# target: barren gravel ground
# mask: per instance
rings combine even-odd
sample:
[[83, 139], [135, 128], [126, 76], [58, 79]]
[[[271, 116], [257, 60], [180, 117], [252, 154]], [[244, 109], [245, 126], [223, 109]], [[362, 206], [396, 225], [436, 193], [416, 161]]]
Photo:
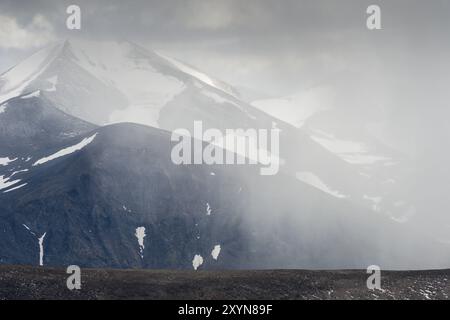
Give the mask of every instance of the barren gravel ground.
[[371, 291], [366, 288], [366, 281], [368, 276], [364, 270], [332, 271], [281, 270], [265, 271], [196, 271], [124, 270], [104, 270], [82, 269], [82, 290], [69, 291], [66, 286], [66, 280], [69, 275], [62, 269], [15, 266], [0, 266], [0, 299], [177, 299], [181, 300], [188, 299], [344, 299], [448, 299], [450, 292], [449, 280], [450, 270], [386, 272], [382, 272], [382, 291]]

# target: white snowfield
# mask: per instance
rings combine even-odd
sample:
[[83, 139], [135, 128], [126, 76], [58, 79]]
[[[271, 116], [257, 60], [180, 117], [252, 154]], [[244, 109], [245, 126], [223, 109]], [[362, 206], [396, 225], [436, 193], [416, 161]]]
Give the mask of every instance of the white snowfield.
[[110, 123], [121, 122], [137, 122], [157, 126], [160, 109], [185, 89], [185, 84], [181, 81], [174, 77], [166, 75], [156, 70], [149, 58], [146, 57], [144, 52], [140, 52], [135, 46], [128, 43], [107, 42], [97, 43], [74, 41], [71, 46], [71, 50], [80, 66], [108, 86], [112, 86], [124, 95], [128, 101], [128, 105], [126, 109], [115, 111], [110, 116]]
[[315, 130], [311, 137], [314, 141], [321, 145], [326, 149], [331, 152], [335, 154], [343, 160], [351, 164], [362, 165], [367, 165], [374, 164], [380, 162], [386, 162], [389, 164], [392, 160], [391, 158], [379, 155], [371, 154], [369, 148], [365, 145], [361, 143], [352, 141], [339, 139], [328, 133], [319, 130]]
[[328, 87], [318, 87], [302, 91], [286, 97], [258, 100], [252, 102], [251, 104], [261, 110], [279, 119], [296, 127], [302, 127], [308, 119], [318, 112], [332, 108], [335, 93], [333, 89]]
[[3, 104], [5, 105], [1, 105], [0, 108], [0, 114], [4, 113], [6, 110], [7, 104]]
[[344, 199], [342, 198], [347, 198], [349, 197], [345, 195], [340, 193], [339, 191], [333, 190], [328, 186], [317, 176], [314, 173], [310, 172], [298, 172], [296, 175], [297, 179], [316, 188], [337, 198]]
[[[59, 85], [70, 88], [72, 75], [60, 74], [54, 72], [54, 63], [69, 63], [78, 67], [80, 72], [86, 72], [111, 90], [111, 94], [121, 94], [128, 103], [121, 108], [115, 108], [104, 115], [105, 123], [96, 123], [100, 125], [122, 122], [133, 122], [158, 127], [159, 114], [162, 108], [186, 90], [187, 86], [193, 84], [201, 90], [206, 89], [217, 92], [226, 97], [236, 97], [234, 91], [230, 85], [215, 79], [177, 60], [127, 42], [96, 42], [75, 40], [68, 42], [60, 42], [42, 49], [7, 72], [0, 77], [0, 104], [5, 101], [37, 89], [50, 93], [60, 101], [64, 101], [64, 96], [58, 98], [58, 89]], [[232, 105], [239, 107], [238, 103]]]
[[51, 45], [37, 52], [7, 72], [0, 76], [0, 104], [10, 99], [21, 95], [28, 86], [44, 72], [46, 68], [54, 59], [60, 51], [63, 45], [62, 43], [56, 43], [58, 44]]
[[81, 142], [77, 144], [63, 149], [53, 154], [46, 157], [40, 159], [36, 161], [33, 165], [34, 166], [40, 165], [52, 160], [71, 154], [82, 149], [88, 145], [94, 140], [97, 135], [97, 133], [96, 133], [90, 137], [86, 138], [84, 138]]

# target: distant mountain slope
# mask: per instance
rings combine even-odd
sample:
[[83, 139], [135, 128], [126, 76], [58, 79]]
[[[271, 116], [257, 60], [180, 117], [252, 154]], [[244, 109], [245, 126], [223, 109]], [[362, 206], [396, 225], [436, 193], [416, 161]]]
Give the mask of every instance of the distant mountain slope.
[[26, 156], [41, 151], [86, 132], [93, 130], [97, 126], [69, 115], [55, 108], [53, 104], [48, 98], [46, 92], [42, 92], [38, 90], [29, 94], [25, 94], [9, 100], [0, 105], [3, 111], [0, 115], [0, 157], [8, 157], [12, 158], [20, 156]]
[[0, 192], [6, 192], [8, 188], [13, 189], [24, 185], [21, 183], [22, 178], [31, 168], [32, 164], [36, 161], [39, 156], [61, 145], [82, 134], [93, 130], [96, 126], [89, 123], [66, 114], [53, 106], [52, 102], [45, 97], [45, 93], [39, 91], [35, 91], [9, 100], [0, 105], [2, 111], [0, 114]]
[[[382, 143], [369, 132], [370, 124], [376, 123], [376, 110], [372, 110], [372, 117], [364, 112], [362, 107], [356, 111], [342, 106], [345, 103], [339, 95], [339, 90], [346, 92], [340, 85], [338, 78], [334, 81], [302, 90], [288, 96], [279, 98], [262, 99], [251, 102], [255, 107], [298, 128], [309, 138], [329, 152], [350, 166], [352, 172], [356, 172], [359, 177], [354, 176], [348, 179], [349, 186], [344, 186], [342, 182], [345, 178], [334, 170], [331, 174], [339, 176], [337, 180], [327, 176], [327, 183], [337, 190], [336, 194], [350, 198], [369, 207], [374, 211], [387, 216], [400, 223], [409, 223], [418, 212], [418, 206], [415, 198], [411, 193], [411, 184], [417, 172], [412, 160], [400, 152]], [[317, 185], [322, 184], [320, 175], [325, 171], [316, 169], [312, 171], [302, 170], [299, 175], [301, 179], [311, 181]], [[332, 166], [336, 166], [336, 160]], [[341, 105], [337, 106], [339, 100]]]
[[153, 128], [132, 124], [117, 124], [96, 129], [65, 141], [58, 146], [34, 153], [32, 158], [12, 180], [21, 180], [0, 191], [0, 220], [4, 230], [0, 237], [0, 262], [57, 266], [76, 264], [90, 267], [143, 268], [321, 268], [362, 267], [375, 262], [395, 269], [410, 266], [436, 266], [449, 260], [450, 254], [447, 249], [398, 227], [395, 223], [369, 214], [345, 201], [336, 199], [286, 175], [260, 176], [257, 166], [175, 166], [170, 159], [171, 146], [169, 133]]

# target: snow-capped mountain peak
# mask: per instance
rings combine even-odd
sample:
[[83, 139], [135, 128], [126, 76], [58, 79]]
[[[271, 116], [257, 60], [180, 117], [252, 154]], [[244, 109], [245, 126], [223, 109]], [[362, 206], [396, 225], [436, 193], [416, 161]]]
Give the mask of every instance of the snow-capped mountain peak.
[[10, 99], [18, 96], [26, 92], [26, 90], [31, 83], [39, 77], [59, 54], [64, 46], [64, 43], [58, 43], [49, 46], [37, 52], [26, 59], [0, 76], [0, 104]]
[[236, 99], [237, 95], [231, 86], [205, 74], [177, 60], [128, 42], [95, 42], [74, 40], [61, 42], [49, 46], [37, 52], [5, 73], [0, 78], [0, 103], [20, 95], [38, 90], [49, 91], [48, 97], [63, 111], [88, 121], [98, 124], [122, 122], [134, 122], [159, 127], [159, 118], [161, 109], [171, 102], [177, 96], [191, 89], [191, 94], [200, 95], [202, 90], [211, 90], [227, 98]]

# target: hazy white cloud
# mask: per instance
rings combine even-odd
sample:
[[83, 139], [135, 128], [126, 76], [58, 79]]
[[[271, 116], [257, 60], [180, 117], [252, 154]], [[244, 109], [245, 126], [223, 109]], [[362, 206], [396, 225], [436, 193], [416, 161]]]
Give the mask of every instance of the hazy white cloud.
[[227, 2], [221, 1], [193, 1], [191, 5], [187, 7], [188, 11], [184, 15], [186, 21], [186, 25], [191, 28], [196, 29], [221, 29], [227, 27], [235, 22], [236, 17], [233, 13], [232, 9]]
[[36, 14], [28, 25], [23, 26], [19, 24], [15, 18], [5, 15], [0, 15], [0, 48], [5, 49], [25, 49], [43, 46], [55, 39], [54, 31], [52, 26], [46, 18], [42, 15]]

